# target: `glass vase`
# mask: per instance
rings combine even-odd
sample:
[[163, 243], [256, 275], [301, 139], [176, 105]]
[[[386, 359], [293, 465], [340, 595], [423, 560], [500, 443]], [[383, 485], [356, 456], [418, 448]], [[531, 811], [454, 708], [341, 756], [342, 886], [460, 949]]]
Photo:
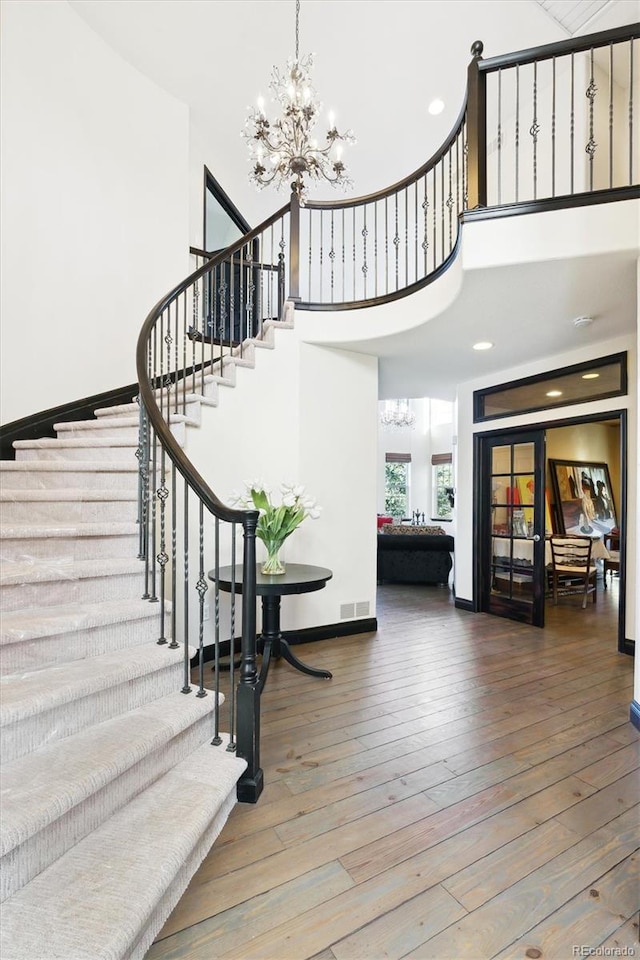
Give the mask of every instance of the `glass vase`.
[[264, 542], [266, 553], [266, 557], [263, 561], [261, 567], [261, 572], [266, 575], [281, 575], [285, 573], [286, 569], [282, 549], [284, 544], [283, 540]]

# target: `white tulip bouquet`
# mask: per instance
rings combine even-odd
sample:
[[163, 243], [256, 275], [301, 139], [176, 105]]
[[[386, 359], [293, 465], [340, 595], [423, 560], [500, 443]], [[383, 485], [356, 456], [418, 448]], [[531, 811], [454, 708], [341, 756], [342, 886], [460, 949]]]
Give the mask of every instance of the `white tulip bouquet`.
[[282, 500], [279, 506], [274, 505], [271, 499], [271, 491], [262, 480], [254, 480], [245, 483], [246, 491], [241, 494], [234, 492], [231, 498], [231, 505], [246, 509], [256, 508], [260, 514], [255, 535], [264, 542], [267, 552], [267, 558], [262, 566], [262, 572], [271, 575], [285, 573], [285, 567], [278, 554], [286, 538], [308, 517], [315, 520], [320, 516], [321, 510], [315, 499], [309, 496], [302, 485], [283, 482], [281, 486]]

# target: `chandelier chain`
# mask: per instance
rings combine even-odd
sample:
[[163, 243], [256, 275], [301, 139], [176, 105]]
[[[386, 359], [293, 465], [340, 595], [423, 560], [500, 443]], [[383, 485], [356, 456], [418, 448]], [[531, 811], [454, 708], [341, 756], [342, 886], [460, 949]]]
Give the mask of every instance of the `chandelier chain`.
[[297, 63], [299, 60], [299, 29], [300, 7], [300, 0], [296, 0], [296, 15], [295, 38], [295, 59]]

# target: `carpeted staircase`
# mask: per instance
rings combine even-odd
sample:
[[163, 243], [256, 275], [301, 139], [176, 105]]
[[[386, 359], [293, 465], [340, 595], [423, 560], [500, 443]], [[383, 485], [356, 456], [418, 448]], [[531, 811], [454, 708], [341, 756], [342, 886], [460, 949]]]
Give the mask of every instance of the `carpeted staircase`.
[[[131, 404], [96, 411], [96, 420], [56, 424], [57, 439], [15, 442], [16, 460], [0, 462], [1, 556], [0, 597], [2, 780], [2, 960], [93, 960], [143, 957], [217, 836], [236, 801], [236, 784], [246, 764], [223, 746], [211, 746], [214, 694], [201, 699], [181, 694], [183, 651], [155, 643], [159, 633], [159, 604], [140, 599], [144, 591], [144, 565], [137, 557], [137, 405]], [[216, 404], [219, 384], [233, 385], [235, 364], [252, 365], [255, 346], [273, 347], [273, 327], [293, 325], [266, 321], [263, 339], [243, 345], [242, 354], [200, 379], [202, 394], [189, 394], [186, 413], [171, 418], [173, 433], [182, 444], [187, 428], [198, 425], [201, 404]]]

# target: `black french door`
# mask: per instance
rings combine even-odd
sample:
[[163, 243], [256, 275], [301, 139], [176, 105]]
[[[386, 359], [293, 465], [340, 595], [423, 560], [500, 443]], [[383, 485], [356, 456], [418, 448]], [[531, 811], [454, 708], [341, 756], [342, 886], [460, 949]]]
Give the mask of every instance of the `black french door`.
[[480, 536], [477, 564], [480, 604], [481, 611], [541, 627], [544, 623], [545, 567], [545, 447], [544, 431], [535, 431], [495, 434], [478, 437], [480, 476], [477, 505]]

